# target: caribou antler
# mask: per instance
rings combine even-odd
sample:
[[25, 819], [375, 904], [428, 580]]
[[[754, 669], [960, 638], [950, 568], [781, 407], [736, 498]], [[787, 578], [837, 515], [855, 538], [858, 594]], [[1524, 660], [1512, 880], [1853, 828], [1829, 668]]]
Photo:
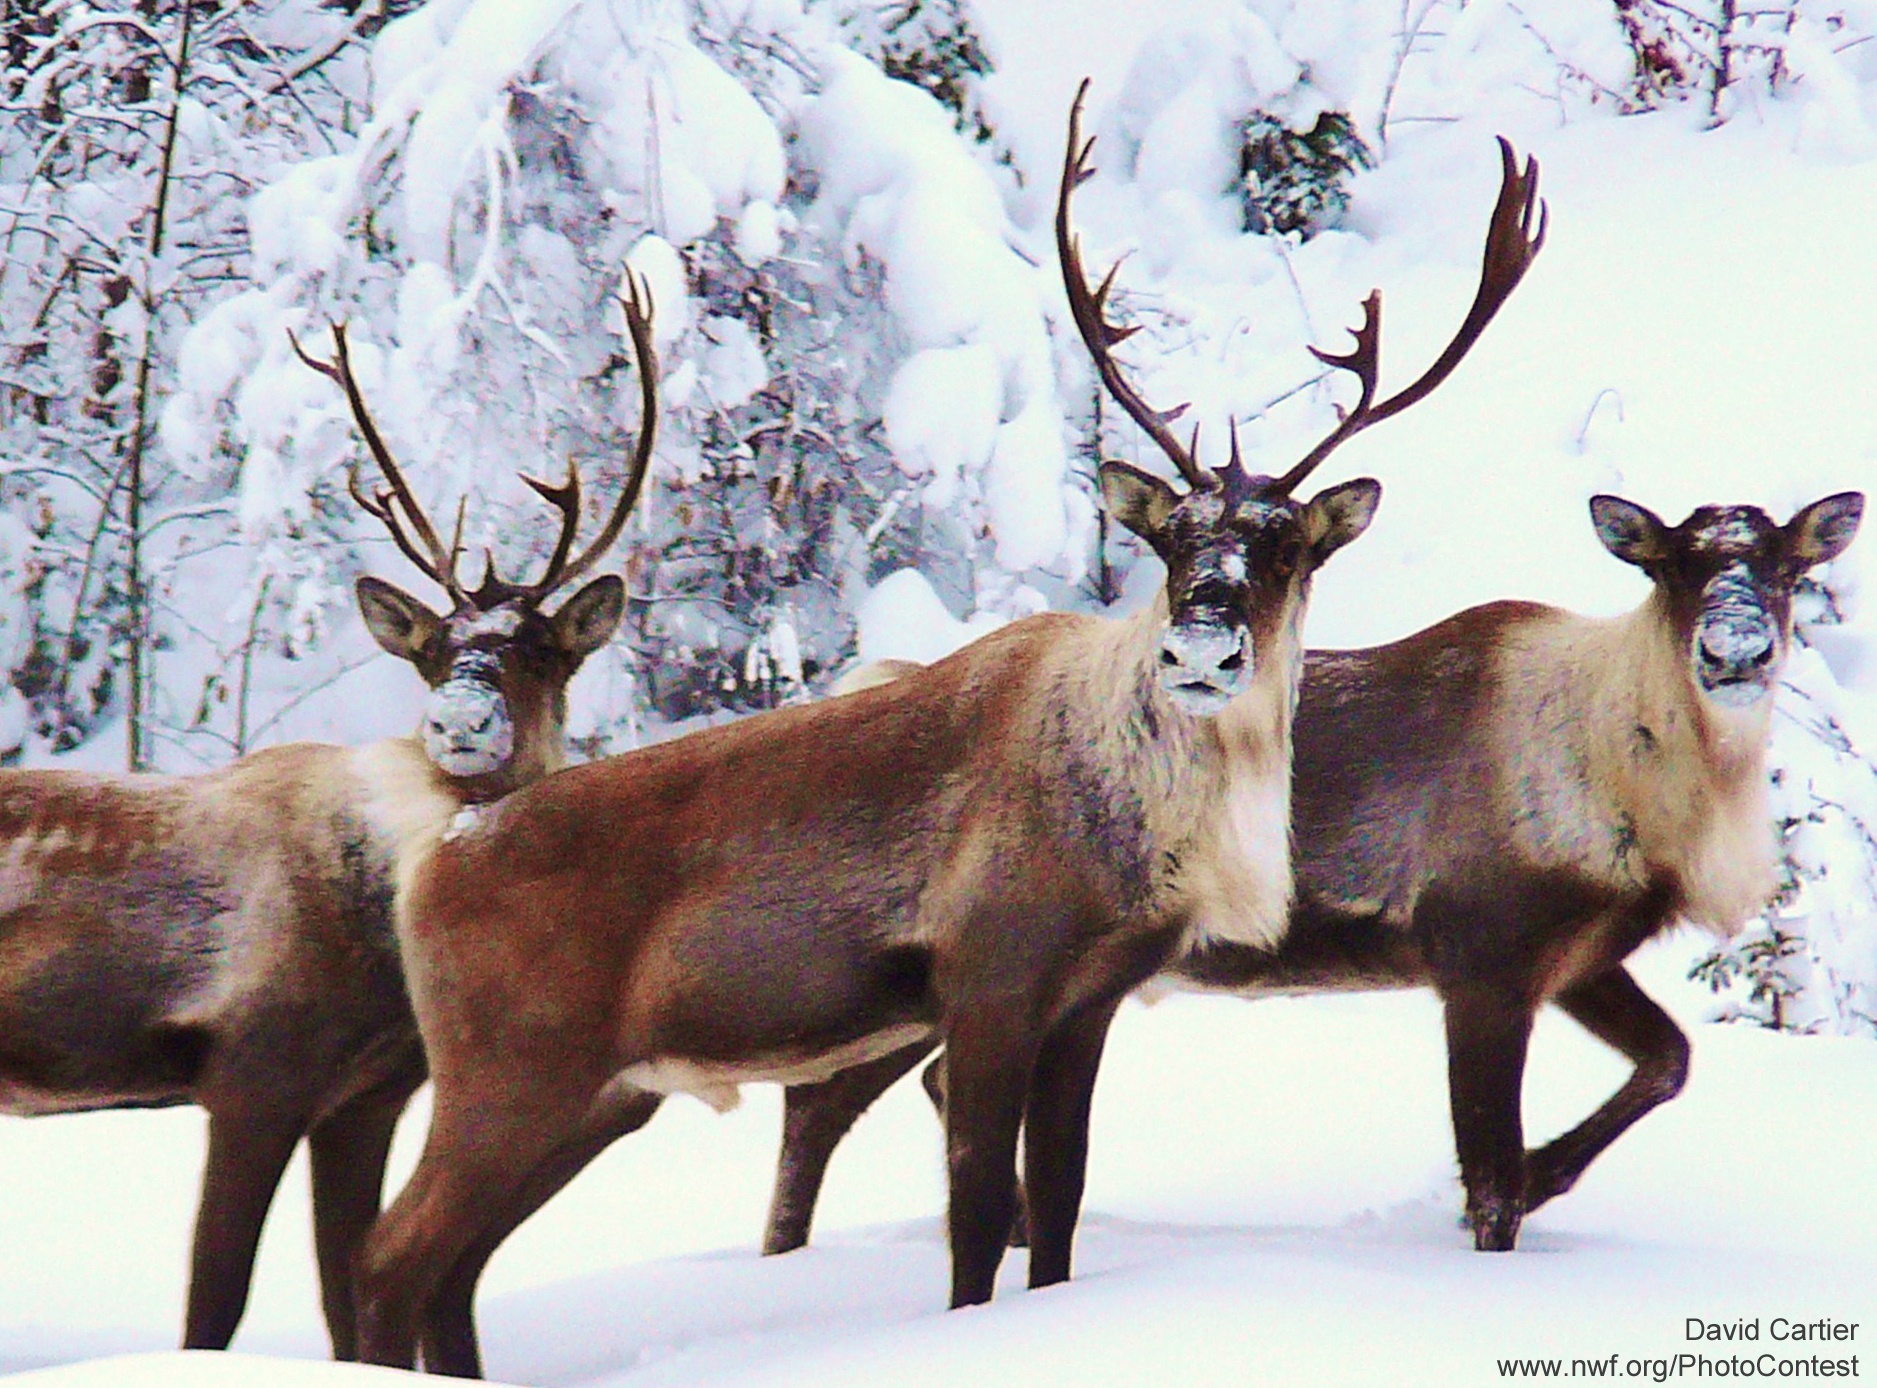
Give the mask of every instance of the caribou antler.
[[532, 585], [504, 585], [494, 576], [492, 560], [482, 587], [499, 586], [512, 596], [538, 602], [591, 569], [616, 540], [643, 489], [656, 437], [658, 368], [652, 326], [653, 302], [648, 282], [627, 269], [626, 294], [621, 302], [632, 341], [641, 384], [642, 420], [625, 487], [601, 531], [578, 557], [569, 560], [580, 519], [580, 481], [571, 461], [566, 481], [558, 486], [524, 475], [523, 481], [562, 513], [562, 531], [542, 577]]
[[[1520, 281], [1545, 241], [1549, 210], [1538, 194], [1538, 162], [1528, 157], [1521, 172], [1511, 143], [1499, 136], [1503, 180], [1487, 234], [1480, 283], [1473, 302], [1454, 338], [1422, 376], [1395, 395], [1375, 404], [1379, 360], [1381, 293], [1374, 290], [1365, 301], [1363, 324], [1354, 330], [1355, 349], [1342, 355], [1310, 348], [1320, 362], [1356, 375], [1361, 391], [1353, 407], [1343, 412], [1336, 428], [1291, 470], [1268, 485], [1268, 495], [1287, 496], [1339, 446], [1355, 434], [1416, 404], [1438, 387], [1457, 366]], [[1109, 393], [1162, 450], [1192, 487], [1216, 487], [1219, 478], [1197, 462], [1198, 427], [1189, 446], [1183, 447], [1167, 426], [1187, 409], [1185, 404], [1163, 412], [1147, 404], [1123, 377], [1111, 349], [1139, 330], [1115, 325], [1106, 318], [1106, 302], [1115, 282], [1118, 264], [1091, 293], [1070, 222], [1072, 192], [1094, 174], [1088, 158], [1095, 140], [1081, 138], [1080, 117], [1090, 81], [1083, 79], [1072, 104], [1056, 221], [1058, 250], [1073, 318]], [[1231, 470], [1241, 466], [1236, 429], [1232, 429]]]
[[561, 513], [561, 530], [543, 576], [533, 584], [512, 584], [497, 576], [492, 552], [486, 555], [483, 580], [473, 593], [464, 591], [457, 577], [465, 508], [459, 503], [453, 540], [446, 551], [375, 427], [351, 368], [344, 324], [332, 325], [336, 358], [325, 362], [311, 356], [289, 330], [293, 350], [305, 364], [343, 387], [358, 427], [389, 486], [370, 496], [360, 489], [356, 468], [348, 473], [348, 489], [361, 508], [385, 524], [398, 548], [427, 576], [438, 582], [458, 605], [471, 604], [485, 611], [506, 600], [537, 603], [590, 569], [615, 541], [642, 491], [655, 440], [657, 409], [657, 362], [652, 330], [652, 299], [648, 284], [628, 270], [626, 296], [622, 301], [641, 379], [643, 418], [626, 486], [602, 530], [579, 557], [570, 559], [581, 516], [581, 486], [577, 470], [570, 461], [566, 480], [558, 486], [524, 474], [522, 480]]
[[[345, 325], [336, 323], [331, 326], [335, 353], [333, 361], [323, 361], [310, 355], [290, 329], [287, 334], [294, 351], [304, 364], [340, 385], [346, 395], [356, 424], [388, 485], [370, 496], [360, 489], [356, 466], [348, 470], [348, 489], [356, 503], [386, 526], [398, 548], [419, 570], [442, 586], [454, 601], [461, 602], [465, 596], [455, 574], [461, 539], [462, 513], [459, 507], [456, 533], [450, 548], [446, 550], [395, 462], [369, 412], [351, 366]], [[400, 523], [399, 510], [406, 520]]]
[[1414, 405], [1437, 388], [1460, 362], [1522, 278], [1543, 245], [1548, 225], [1548, 207], [1538, 195], [1538, 164], [1530, 157], [1521, 172], [1513, 146], [1503, 137], [1497, 137], [1502, 159], [1502, 184], [1487, 232], [1480, 283], [1472, 304], [1454, 338], [1422, 376], [1402, 390], [1378, 404], [1373, 404], [1379, 367], [1380, 291], [1373, 291], [1364, 302], [1364, 323], [1353, 331], [1357, 346], [1347, 354], [1333, 354], [1311, 347], [1312, 353], [1326, 365], [1355, 373], [1361, 386], [1356, 406], [1344, 412], [1338, 426], [1290, 471], [1271, 485], [1275, 495], [1287, 495], [1342, 443], [1357, 433]]
[[1086, 77], [1078, 88], [1069, 116], [1067, 144], [1056, 216], [1056, 237], [1065, 287], [1074, 321], [1108, 392], [1160, 448], [1190, 485], [1201, 489], [1216, 485], [1216, 479], [1196, 462], [1197, 428], [1190, 448], [1183, 447], [1167, 426], [1187, 409], [1185, 403], [1163, 412], [1147, 404], [1124, 378], [1110, 350], [1138, 331], [1138, 327], [1119, 327], [1108, 320], [1105, 306], [1119, 270], [1118, 262], [1091, 294], [1080, 256], [1079, 239], [1071, 231], [1070, 206], [1074, 190], [1095, 174], [1089, 158], [1095, 139], [1081, 139], [1080, 116], [1090, 82]]

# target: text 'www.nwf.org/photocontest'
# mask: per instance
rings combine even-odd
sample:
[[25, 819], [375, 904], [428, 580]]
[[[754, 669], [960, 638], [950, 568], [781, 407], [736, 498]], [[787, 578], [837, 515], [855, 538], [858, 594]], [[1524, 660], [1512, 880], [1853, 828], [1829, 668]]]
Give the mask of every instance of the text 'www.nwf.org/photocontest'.
[[1802, 1320], [1777, 1315], [1763, 1322], [1758, 1317], [1711, 1321], [1698, 1317], [1685, 1318], [1682, 1339], [1690, 1347], [1660, 1354], [1625, 1354], [1618, 1351], [1594, 1357], [1513, 1357], [1496, 1360], [1500, 1378], [1640, 1380], [1650, 1382], [1722, 1380], [1780, 1383], [1862, 1378], [1859, 1354], [1850, 1351], [1857, 1341], [1859, 1322], [1825, 1318]]

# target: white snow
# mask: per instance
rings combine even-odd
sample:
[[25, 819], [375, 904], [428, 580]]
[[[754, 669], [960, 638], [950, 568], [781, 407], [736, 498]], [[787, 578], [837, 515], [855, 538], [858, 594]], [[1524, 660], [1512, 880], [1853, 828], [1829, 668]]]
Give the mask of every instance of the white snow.
[[[991, 177], [956, 138], [947, 112], [909, 85], [892, 81], [853, 54], [837, 50], [830, 57], [823, 91], [806, 116], [804, 136], [810, 160], [824, 179], [817, 211], [844, 224], [846, 252], [855, 264], [869, 257], [884, 267], [886, 300], [915, 351], [981, 344], [995, 353], [1000, 370], [999, 428], [986, 469], [983, 502], [995, 541], [995, 563], [1008, 574], [1046, 566], [1074, 567], [1083, 536], [1063, 495], [1067, 471], [1052, 357], [1038, 309], [1056, 281], [1010, 248], [1006, 215]], [[926, 493], [925, 504], [946, 509], [955, 495], [945, 484], [952, 458], [932, 457], [931, 429], [907, 420], [908, 400], [897, 380], [888, 419], [896, 412], [910, 456], [901, 463], [910, 472], [933, 470], [938, 486]], [[980, 373], [966, 371], [965, 428], [978, 421], [985, 396]], [[964, 466], [974, 441], [968, 433], [956, 458]]]
[[[488, 141], [499, 137], [503, 87], [571, 7], [573, 0], [445, 0], [411, 18], [434, 45], [410, 71], [396, 74], [381, 66], [377, 76], [387, 91], [386, 107], [413, 110], [400, 193], [408, 249], [418, 257], [440, 262], [450, 257], [455, 188], [465, 167], [480, 159]], [[415, 42], [406, 51], [405, 62], [416, 55]]]
[[746, 403], [768, 382], [767, 365], [756, 336], [741, 318], [714, 317], [705, 320], [700, 326], [705, 345], [702, 352], [703, 368], [713, 401], [721, 408], [730, 409]]
[[739, 258], [752, 267], [777, 256], [781, 249], [781, 215], [773, 202], [756, 199], [749, 202], [738, 219], [735, 243]]
[[719, 218], [738, 219], [752, 202], [774, 203], [780, 195], [786, 170], [781, 137], [773, 122], [747, 90], [695, 46], [673, 35], [668, 25], [654, 27], [655, 40], [621, 48], [592, 83], [610, 98], [598, 124], [600, 136], [610, 150], [625, 187], [649, 189], [662, 220], [660, 233], [679, 245], [705, 235]]
[[[625, 261], [626, 268], [643, 279], [650, 293], [653, 307], [652, 327], [655, 345], [662, 350], [678, 339], [690, 325], [690, 302], [687, 295], [683, 262], [676, 248], [661, 236], [647, 235], [635, 243]], [[617, 331], [625, 332], [623, 313], [617, 315]], [[622, 281], [620, 293], [624, 296], [626, 289]]]
[[1003, 398], [1002, 372], [995, 352], [983, 343], [926, 349], [909, 356], [895, 373], [885, 406], [884, 421], [896, 463], [910, 476], [930, 478], [921, 496], [925, 504], [941, 511], [954, 504], [962, 477], [982, 467], [995, 444]]
[[[506, 1383], [620, 1385], [821, 1383], [1490, 1385], [1500, 1356], [1668, 1356], [1687, 1350], [1685, 1318], [1759, 1317], [1763, 1352], [1772, 1316], [1860, 1322], [1858, 1342], [1824, 1349], [1868, 1354], [1870, 1286], [1877, 1285], [1877, 1207], [1860, 1195], [1877, 1126], [1877, 1053], [1866, 1043], [1700, 1025], [1706, 995], [1680, 981], [1690, 942], [1674, 941], [1642, 960], [1643, 983], [1691, 1027], [1696, 1052], [1689, 1090], [1622, 1139], [1568, 1195], [1531, 1220], [1517, 1254], [1475, 1255], [1457, 1223], [1438, 1008], [1423, 993], [1247, 1002], [1192, 996], [1125, 1008], [1115, 1025], [1097, 1094], [1089, 1188], [1074, 1283], [1039, 1294], [1021, 1290], [1023, 1255], [1012, 1255], [992, 1306], [947, 1314], [938, 1127], [916, 1085], [902, 1083], [863, 1121], [833, 1164], [816, 1238], [807, 1251], [766, 1261], [755, 1254], [779, 1125], [775, 1091], [751, 1086], [742, 1109], [722, 1117], [687, 1099], [672, 1100], [646, 1131], [617, 1145], [509, 1243], [490, 1270], [481, 1318], [489, 1373]], [[178, 1110], [9, 1124], [0, 1237], [8, 1295], [0, 1312], [0, 1365], [160, 1349], [174, 1333], [201, 1120]], [[255, 1300], [237, 1349], [313, 1359], [321, 1352], [301, 1167], [296, 1165], [268, 1233]], [[1540, 1138], [1574, 1121], [1621, 1080], [1622, 1067], [1568, 1022], [1542, 1019], [1527, 1087], [1527, 1128]], [[67, 1385], [275, 1383], [270, 1364], [173, 1357], [75, 1367], [39, 1381]], [[337, 1386], [378, 1380], [341, 1366], [306, 1374]], [[422, 1104], [402, 1130], [399, 1166], [414, 1158]]]
[[[33, 634], [24, 612], [23, 593], [35, 576], [33, 551], [36, 538], [28, 526], [11, 513], [0, 513], [0, 670], [14, 670], [29, 655]], [[17, 741], [3, 745], [18, 746]]]
[[894, 659], [931, 663], [1003, 624], [1002, 617], [981, 610], [962, 622], [951, 613], [923, 575], [914, 569], [900, 569], [873, 586], [857, 608], [858, 654], [862, 662]]

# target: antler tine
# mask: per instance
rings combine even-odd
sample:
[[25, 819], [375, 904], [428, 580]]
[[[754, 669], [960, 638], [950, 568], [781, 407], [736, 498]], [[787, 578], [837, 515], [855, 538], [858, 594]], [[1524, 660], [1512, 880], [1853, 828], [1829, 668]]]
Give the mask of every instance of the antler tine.
[[1538, 195], [1538, 163], [1529, 156], [1521, 173], [1515, 150], [1504, 136], [1497, 137], [1502, 159], [1502, 184], [1489, 225], [1483, 256], [1480, 284], [1467, 314], [1453, 340], [1421, 378], [1377, 406], [1372, 414], [1379, 421], [1418, 402], [1442, 383], [1468, 351], [1522, 279], [1544, 243], [1548, 228], [1548, 207]]
[[[386, 526], [400, 551], [428, 577], [439, 583], [456, 602], [464, 596], [455, 574], [455, 553], [447, 554], [376, 427], [351, 367], [345, 324], [331, 324], [335, 353], [334, 361], [321, 361], [308, 353], [290, 329], [287, 334], [294, 352], [305, 365], [340, 385], [346, 395], [356, 426], [390, 488], [377, 494], [375, 504], [358, 488], [356, 468], [348, 472], [348, 492], [367, 512]], [[429, 557], [419, 552], [419, 542]], [[406, 533], [406, 525], [416, 538]]]
[[1432, 365], [1413, 383], [1372, 407], [1379, 344], [1380, 295], [1373, 292], [1365, 305], [1365, 325], [1356, 331], [1357, 349], [1340, 357], [1311, 349], [1326, 364], [1357, 372], [1363, 383], [1361, 399], [1343, 417], [1336, 430], [1272, 487], [1279, 494], [1288, 494], [1345, 439], [1416, 404], [1439, 386], [1462, 360], [1524, 276], [1543, 245], [1548, 228], [1548, 207], [1538, 195], [1538, 163], [1528, 157], [1521, 172], [1513, 145], [1501, 135], [1502, 182], [1486, 237], [1480, 282], [1474, 299], [1456, 334]]
[[561, 531], [540, 582], [550, 590], [557, 585], [573, 547], [581, 514], [581, 482], [576, 468], [570, 460], [566, 480], [558, 486], [530, 476], [523, 475], [522, 481], [562, 514]]
[[411, 563], [427, 576], [448, 587], [436, 574], [434, 562], [420, 553], [409, 538], [392, 509], [394, 496], [388, 489], [378, 492], [375, 497], [366, 495], [359, 487], [356, 465], [348, 469], [347, 484], [349, 494], [367, 514], [383, 523], [399, 549]]
[[[453, 576], [456, 572], [463, 549], [463, 536], [466, 516], [467, 496], [459, 498], [448, 554], [448, 569]], [[491, 554], [488, 568], [485, 572], [485, 580], [493, 575], [493, 559]]]
[[1081, 138], [1080, 117], [1090, 82], [1086, 77], [1078, 88], [1069, 116], [1067, 144], [1056, 217], [1056, 235], [1065, 288], [1074, 321], [1108, 392], [1159, 447], [1189, 484], [1200, 489], [1214, 484], [1214, 480], [1196, 461], [1196, 454], [1183, 448], [1167, 426], [1185, 410], [1185, 404], [1165, 412], [1148, 405], [1125, 380], [1110, 350], [1138, 329], [1113, 325], [1106, 317], [1106, 303], [1120, 266], [1113, 267], [1092, 294], [1080, 256], [1079, 238], [1071, 231], [1070, 208], [1074, 190], [1095, 173], [1088, 159], [1095, 140]]
[[561, 530], [543, 576], [535, 585], [517, 585], [500, 578], [493, 549], [485, 549], [483, 578], [471, 597], [479, 608], [487, 610], [503, 601], [517, 598], [536, 600], [554, 590], [577, 532], [580, 516], [581, 489], [576, 469], [570, 461], [567, 481], [558, 486], [521, 473], [521, 480], [561, 512]]
[[642, 421], [624, 490], [604, 526], [578, 558], [569, 559], [579, 518], [580, 481], [570, 462], [568, 481], [557, 488], [525, 476], [523, 480], [563, 513], [563, 530], [541, 580], [520, 590], [521, 595], [537, 601], [589, 571], [616, 540], [642, 492], [654, 449], [656, 436], [658, 365], [652, 327], [654, 305], [649, 283], [628, 269], [626, 276], [627, 294], [621, 301], [632, 340], [641, 383]]
[[1288, 495], [1337, 447], [1373, 420], [1370, 408], [1376, 391], [1379, 369], [1380, 291], [1372, 291], [1363, 303], [1364, 319], [1362, 324], [1351, 331], [1356, 343], [1353, 350], [1344, 354], [1329, 353], [1312, 346], [1308, 350], [1325, 365], [1355, 373], [1360, 384], [1358, 400], [1352, 408], [1341, 412], [1338, 426], [1288, 472], [1273, 483], [1270, 490], [1277, 495]]

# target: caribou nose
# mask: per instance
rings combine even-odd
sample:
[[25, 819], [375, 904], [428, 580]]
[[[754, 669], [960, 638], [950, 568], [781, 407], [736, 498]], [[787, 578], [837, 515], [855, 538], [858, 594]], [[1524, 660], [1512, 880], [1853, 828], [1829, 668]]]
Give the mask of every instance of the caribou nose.
[[1704, 623], [1695, 645], [1698, 681], [1708, 699], [1724, 707], [1746, 708], [1757, 704], [1772, 691], [1771, 671], [1781, 649], [1776, 631], [1765, 621], [1746, 618], [1721, 618]]
[[1222, 671], [1228, 672], [1242, 668], [1244, 662], [1243, 643], [1239, 632], [1216, 626], [1174, 626], [1167, 631], [1162, 641], [1161, 660], [1163, 665], [1180, 668], [1195, 675], [1204, 675]]
[[1196, 716], [1214, 716], [1250, 684], [1252, 660], [1251, 639], [1248, 631], [1209, 624], [1172, 626], [1163, 634], [1159, 654], [1159, 683], [1176, 706]]
[[506, 705], [498, 689], [476, 679], [451, 679], [434, 690], [423, 722], [426, 751], [442, 770], [454, 775], [482, 774], [502, 766], [513, 752], [514, 732]]
[[1749, 624], [1725, 623], [1712, 626], [1703, 632], [1699, 644], [1699, 652], [1704, 666], [1717, 671], [1750, 671], [1762, 669], [1772, 661], [1776, 647], [1772, 634], [1765, 626], [1757, 623]]

